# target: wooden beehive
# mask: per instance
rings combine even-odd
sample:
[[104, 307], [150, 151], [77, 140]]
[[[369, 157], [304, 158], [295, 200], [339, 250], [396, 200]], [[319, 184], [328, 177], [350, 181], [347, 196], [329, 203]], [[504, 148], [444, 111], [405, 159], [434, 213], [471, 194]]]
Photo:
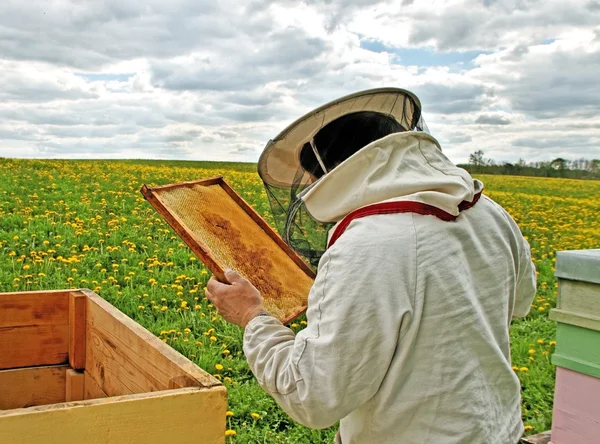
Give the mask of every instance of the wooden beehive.
[[551, 311], [550, 318], [557, 322], [556, 349], [551, 361], [557, 366], [556, 383], [551, 436], [551, 444], [597, 444], [600, 440], [600, 250], [558, 252], [555, 274], [559, 282], [557, 308]]
[[189, 247], [220, 281], [226, 281], [223, 273], [226, 268], [234, 269], [251, 282], [262, 294], [266, 310], [286, 325], [306, 311], [308, 295], [315, 276], [311, 269], [281, 238], [252, 207], [248, 204], [220, 176], [210, 179], [172, 184], [150, 188], [145, 184], [140, 192]]
[[0, 443], [22, 444], [85, 443], [90, 444], [129, 443], [189, 443], [190, 439], [204, 443], [224, 443], [226, 402], [226, 388], [217, 380], [91, 291], [83, 290], [0, 293]]

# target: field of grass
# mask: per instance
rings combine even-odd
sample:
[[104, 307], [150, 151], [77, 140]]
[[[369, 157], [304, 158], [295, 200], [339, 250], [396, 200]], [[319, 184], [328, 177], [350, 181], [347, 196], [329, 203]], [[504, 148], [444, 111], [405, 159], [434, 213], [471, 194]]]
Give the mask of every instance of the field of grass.
[[[187, 357], [222, 380], [229, 390], [228, 436], [232, 443], [277, 442], [304, 443], [332, 442], [336, 427], [320, 431], [307, 429], [294, 423], [256, 383], [242, 355], [242, 330], [224, 322], [204, 296], [204, 286], [211, 275], [140, 195], [141, 184], [156, 185], [223, 175], [229, 183], [271, 223], [268, 204], [254, 165], [188, 162], [122, 161], [49, 161], [0, 159], [0, 292], [72, 288], [90, 288]], [[511, 330], [514, 369], [523, 384], [523, 412], [528, 434], [546, 430], [550, 427], [555, 368], [549, 363], [554, 347], [555, 328], [548, 315], [556, 300], [556, 281], [553, 275], [555, 252], [559, 250], [600, 248], [600, 182], [499, 176], [480, 176], [486, 187], [486, 193], [510, 211], [530, 241], [539, 275], [538, 293], [529, 316], [514, 323]], [[302, 318], [291, 327], [297, 331], [306, 325]]]

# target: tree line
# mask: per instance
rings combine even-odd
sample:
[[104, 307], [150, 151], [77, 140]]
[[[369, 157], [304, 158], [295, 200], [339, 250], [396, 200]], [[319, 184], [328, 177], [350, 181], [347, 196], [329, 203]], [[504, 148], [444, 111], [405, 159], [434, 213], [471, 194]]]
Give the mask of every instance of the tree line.
[[600, 159], [572, 159], [556, 158], [550, 161], [525, 162], [524, 158], [515, 163], [507, 162], [497, 162], [492, 159], [485, 158], [483, 150], [478, 150], [470, 154], [468, 164], [459, 164], [458, 166], [472, 173], [503, 175], [513, 175], [547, 177], [554, 177], [584, 179], [600, 179]]

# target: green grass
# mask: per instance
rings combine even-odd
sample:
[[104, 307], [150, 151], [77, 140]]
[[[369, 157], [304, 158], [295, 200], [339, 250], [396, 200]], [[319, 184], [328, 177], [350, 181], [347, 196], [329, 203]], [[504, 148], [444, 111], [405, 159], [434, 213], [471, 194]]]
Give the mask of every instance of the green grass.
[[[272, 224], [267, 199], [253, 164], [242, 164], [171, 161], [102, 161], [22, 160], [0, 159], [0, 291], [76, 288], [90, 288], [202, 368], [219, 377], [228, 388], [229, 408], [234, 414], [227, 418], [229, 428], [237, 432], [230, 442], [243, 443], [277, 442], [304, 443], [332, 442], [336, 427], [321, 431], [307, 429], [293, 422], [257, 384], [243, 356], [241, 329], [224, 322], [204, 296], [203, 289], [210, 274], [143, 198], [139, 191], [143, 184], [156, 185], [223, 175], [229, 183]], [[489, 185], [487, 192], [513, 214], [532, 243], [534, 257], [540, 274], [538, 294], [529, 317], [514, 323], [511, 330], [513, 360], [523, 387], [524, 420], [531, 429], [528, 433], [544, 431], [550, 428], [554, 379], [554, 369], [550, 361], [556, 329], [546, 316], [555, 303], [556, 282], [553, 276], [554, 252], [559, 249], [592, 248], [600, 244], [600, 231], [595, 228], [600, 210], [591, 198], [599, 193], [592, 181], [585, 188], [575, 181], [538, 182], [543, 180], [493, 176], [481, 178]], [[299, 321], [294, 330], [303, 328]]]

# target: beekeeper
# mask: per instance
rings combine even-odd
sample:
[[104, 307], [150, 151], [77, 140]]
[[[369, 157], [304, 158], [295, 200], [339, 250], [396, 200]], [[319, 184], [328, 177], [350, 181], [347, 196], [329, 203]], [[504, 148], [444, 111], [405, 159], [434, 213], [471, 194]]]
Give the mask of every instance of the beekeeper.
[[340, 423], [336, 443], [517, 444], [524, 430], [521, 416], [519, 380], [511, 368], [509, 328], [512, 318], [526, 316], [536, 290], [536, 275], [528, 244], [515, 222], [503, 208], [482, 193], [484, 184], [453, 164], [443, 153], [437, 140], [429, 134], [422, 118], [420, 100], [412, 93], [399, 89], [388, 88], [359, 92], [322, 106], [293, 123], [267, 145], [259, 161], [259, 173], [267, 189], [278, 228], [286, 242], [319, 270], [308, 298], [307, 327], [297, 334], [264, 311], [258, 290], [233, 270], [226, 273], [227, 284], [210, 279], [207, 295], [226, 320], [245, 328], [243, 348], [251, 369], [259, 383], [294, 420], [308, 427], [320, 429]]

